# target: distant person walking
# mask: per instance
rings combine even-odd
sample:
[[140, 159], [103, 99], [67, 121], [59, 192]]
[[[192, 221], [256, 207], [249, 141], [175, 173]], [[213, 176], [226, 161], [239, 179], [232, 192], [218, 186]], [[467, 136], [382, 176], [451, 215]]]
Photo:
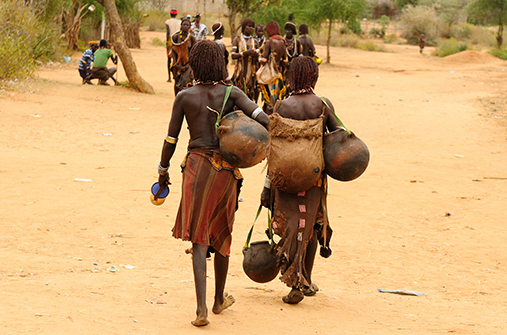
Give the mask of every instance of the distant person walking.
[[170, 11], [171, 18], [165, 21], [166, 29], [166, 40], [167, 58], [168, 78], [167, 82], [171, 82], [171, 69], [172, 57], [171, 53], [172, 49], [172, 43], [171, 36], [180, 30], [181, 20], [177, 19], [176, 16], [178, 14], [178, 10], [176, 8], [172, 8]]
[[420, 49], [420, 53], [422, 53], [425, 46], [425, 34], [423, 31], [420, 35], [418, 40]]

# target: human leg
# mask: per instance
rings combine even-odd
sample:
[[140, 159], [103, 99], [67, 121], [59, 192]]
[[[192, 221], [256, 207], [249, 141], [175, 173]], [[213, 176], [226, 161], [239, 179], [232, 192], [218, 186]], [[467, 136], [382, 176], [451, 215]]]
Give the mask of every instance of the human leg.
[[168, 55], [167, 64], [168, 74], [168, 78], [167, 82], [172, 82], [171, 77], [171, 69], [172, 57], [169, 57]]
[[193, 258], [192, 258], [194, 278], [197, 302], [196, 319], [191, 323], [195, 326], [204, 326], [210, 323], [207, 318], [208, 313], [206, 303], [206, 254], [208, 247], [206, 246], [193, 243]]
[[215, 270], [215, 292], [214, 305], [212, 309], [213, 313], [220, 314], [224, 310], [232, 305], [235, 301], [234, 297], [224, 292], [229, 263], [229, 256], [224, 256], [217, 252], [215, 252], [214, 268]]
[[114, 74], [117, 72], [117, 68], [116, 67], [112, 67], [108, 69], [109, 77], [110, 78], [114, 81], [114, 82], [116, 86], [117, 82], [115, 78], [114, 79]]
[[310, 285], [307, 289], [303, 290], [305, 296], [314, 296], [319, 289], [313, 282], [311, 277], [318, 244], [318, 241], [315, 230], [314, 233], [308, 245], [305, 258], [305, 270], [307, 274], [307, 279]]

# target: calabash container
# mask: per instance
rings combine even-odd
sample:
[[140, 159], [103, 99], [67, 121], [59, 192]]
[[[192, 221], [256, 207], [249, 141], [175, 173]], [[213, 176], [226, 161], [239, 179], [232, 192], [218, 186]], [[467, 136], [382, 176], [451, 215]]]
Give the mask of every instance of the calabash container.
[[[151, 190], [151, 194], [150, 199], [153, 204], [157, 206], [159, 206], [163, 204], [165, 200], [169, 193], [169, 188], [167, 187], [161, 190], [158, 182], [157, 182], [152, 185]], [[155, 201], [155, 196], [158, 192], [159, 193], [158, 197]]]

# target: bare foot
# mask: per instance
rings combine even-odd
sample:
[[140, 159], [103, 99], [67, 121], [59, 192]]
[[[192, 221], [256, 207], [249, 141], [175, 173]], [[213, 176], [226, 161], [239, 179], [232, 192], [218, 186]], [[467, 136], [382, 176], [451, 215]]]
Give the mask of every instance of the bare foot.
[[210, 323], [207, 318], [208, 317], [203, 316], [199, 317], [199, 316], [193, 321], [191, 321], [192, 325], [197, 326], [195, 327], [200, 327], [208, 325]]
[[316, 294], [319, 290], [318, 286], [316, 284], [312, 283], [309, 288], [305, 289], [303, 292], [305, 296], [312, 296]]
[[299, 290], [295, 288], [293, 288], [288, 295], [283, 297], [282, 299], [284, 303], [292, 304], [296, 304], [300, 302], [300, 301], [304, 299], [304, 293]]
[[224, 295], [223, 302], [221, 303], [215, 301], [215, 303], [212, 310], [214, 314], [219, 314], [226, 309], [235, 303], [235, 299], [232, 295], [228, 295], [227, 291]]

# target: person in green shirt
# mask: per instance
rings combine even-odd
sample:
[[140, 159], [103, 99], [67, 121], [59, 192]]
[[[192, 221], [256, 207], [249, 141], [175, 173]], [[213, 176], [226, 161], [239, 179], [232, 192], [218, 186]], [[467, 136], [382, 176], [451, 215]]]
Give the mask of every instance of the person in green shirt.
[[112, 52], [109, 48], [110, 44], [105, 40], [101, 40], [99, 44], [99, 49], [95, 53], [95, 58], [93, 63], [92, 72], [92, 79], [99, 79], [99, 85], [109, 85], [106, 81], [110, 78], [116, 83], [116, 79], [112, 77], [117, 71], [116, 67], [107, 68], [107, 64], [110, 57], [115, 65], [117, 64], [117, 56], [114, 56]]

